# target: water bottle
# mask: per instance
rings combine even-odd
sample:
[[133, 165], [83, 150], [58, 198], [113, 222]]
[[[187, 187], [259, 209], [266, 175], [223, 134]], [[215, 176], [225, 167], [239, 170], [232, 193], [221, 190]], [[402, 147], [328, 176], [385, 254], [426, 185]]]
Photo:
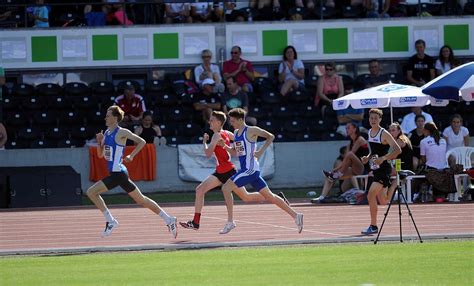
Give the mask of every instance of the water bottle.
[[378, 159], [378, 155], [374, 155], [370, 158], [369, 163], [369, 165], [371, 170], [376, 170], [380, 168], [380, 165], [379, 165], [374, 162]]
[[308, 192], [307, 193], [307, 197], [315, 197], [316, 196], [316, 192], [314, 191], [310, 191]]
[[421, 186], [420, 191], [421, 197], [421, 201], [422, 203], [426, 203], [428, 200], [428, 185], [424, 183]]

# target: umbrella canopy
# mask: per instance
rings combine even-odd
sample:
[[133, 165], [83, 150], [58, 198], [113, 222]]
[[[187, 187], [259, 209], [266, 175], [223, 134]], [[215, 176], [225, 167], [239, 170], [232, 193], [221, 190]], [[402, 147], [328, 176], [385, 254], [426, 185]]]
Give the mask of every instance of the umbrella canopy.
[[474, 101], [474, 75], [472, 75], [466, 83], [462, 86], [460, 90], [463, 100], [468, 101]]
[[421, 87], [423, 93], [427, 94], [435, 98], [440, 99], [446, 99], [450, 100], [459, 101], [461, 87], [467, 90], [471, 90], [471, 99], [467, 96], [468, 100], [474, 100], [472, 97], [472, 91], [474, 88], [474, 82], [470, 79], [474, 74], [474, 61], [466, 64], [462, 65], [451, 70], [434, 79]]
[[333, 110], [342, 110], [347, 108], [350, 106], [357, 109], [364, 108], [374, 108], [397, 107], [407, 107], [424, 106], [431, 103], [429, 96], [423, 93], [419, 87], [390, 83], [370, 88], [344, 96], [333, 101]]

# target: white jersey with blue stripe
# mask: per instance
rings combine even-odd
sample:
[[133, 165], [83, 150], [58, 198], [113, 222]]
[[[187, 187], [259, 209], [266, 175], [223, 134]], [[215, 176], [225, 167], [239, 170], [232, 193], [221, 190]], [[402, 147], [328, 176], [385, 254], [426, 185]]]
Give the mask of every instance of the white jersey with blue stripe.
[[249, 141], [246, 135], [248, 130], [247, 125], [239, 136], [237, 130], [235, 133], [234, 140], [234, 144], [236, 152], [240, 162], [241, 171], [245, 171], [247, 174], [251, 174], [255, 172], [260, 170], [259, 168], [259, 164], [257, 160], [254, 155], [254, 153], [256, 150], [256, 142]]
[[115, 130], [111, 131], [107, 129], [104, 135], [104, 157], [107, 162], [109, 172], [123, 172], [127, 170], [125, 166], [122, 163], [122, 159], [125, 146], [117, 143], [115, 139], [117, 133], [120, 128], [118, 126]]

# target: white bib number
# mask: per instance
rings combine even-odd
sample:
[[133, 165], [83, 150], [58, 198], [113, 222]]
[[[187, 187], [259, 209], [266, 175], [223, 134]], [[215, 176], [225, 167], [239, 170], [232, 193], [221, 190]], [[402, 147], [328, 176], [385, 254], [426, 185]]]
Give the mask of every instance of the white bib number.
[[235, 149], [237, 153], [238, 156], [246, 156], [246, 151], [244, 146], [244, 142], [242, 141], [235, 141]]
[[112, 161], [112, 147], [107, 145], [105, 145], [104, 148], [104, 157], [106, 160], [107, 161]]

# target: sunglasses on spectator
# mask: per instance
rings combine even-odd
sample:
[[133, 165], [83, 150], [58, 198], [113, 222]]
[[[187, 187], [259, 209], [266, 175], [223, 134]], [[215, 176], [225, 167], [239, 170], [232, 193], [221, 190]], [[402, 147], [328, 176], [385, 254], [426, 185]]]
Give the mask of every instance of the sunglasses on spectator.
[[331, 68], [327, 68], [324, 70], [329, 71], [333, 71], [335, 69]]
[[232, 51], [231, 54], [239, 54], [238, 50], [237, 52], [235, 52], [237, 51]]
[[203, 60], [205, 58], [211, 58], [211, 56], [202, 56]]

